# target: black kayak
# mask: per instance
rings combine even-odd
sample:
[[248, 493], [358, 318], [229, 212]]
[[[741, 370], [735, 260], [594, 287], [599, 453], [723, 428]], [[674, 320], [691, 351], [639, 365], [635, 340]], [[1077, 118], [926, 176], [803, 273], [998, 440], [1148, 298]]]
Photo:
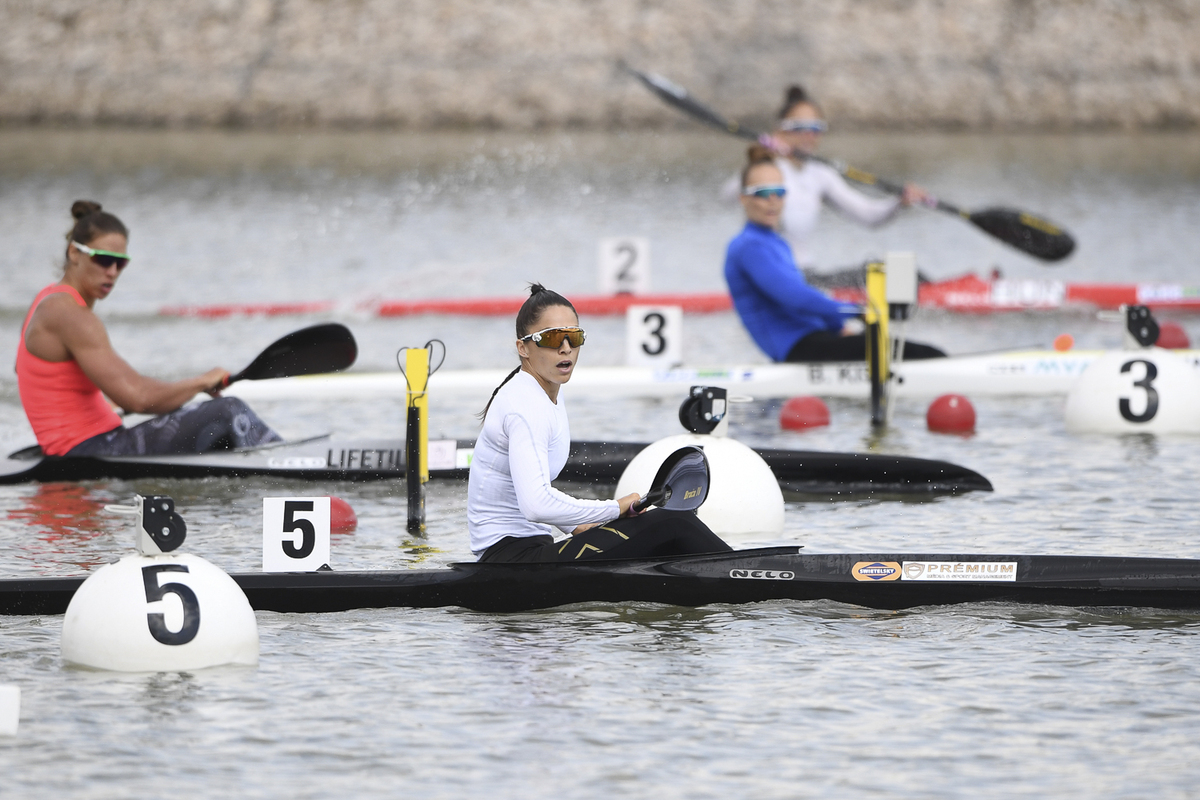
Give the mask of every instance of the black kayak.
[[[805, 555], [794, 546], [652, 560], [595, 561], [572, 564], [453, 564], [449, 568], [390, 571], [233, 574], [255, 610], [289, 613], [325, 613], [367, 608], [456, 606], [486, 612], [515, 612], [594, 602], [644, 602], [691, 607], [779, 600], [801, 601], [828, 600], [880, 609], [902, 609], [920, 606], [988, 602], [1084, 607], [1146, 607], [1200, 611], [1200, 560], [1155, 558], [973, 554], [901, 554], [889, 553]], [[0, 579], [0, 615], [62, 614], [83, 578]]]
[[[403, 478], [405, 471], [405, 441], [393, 439], [343, 441], [326, 436], [303, 441], [194, 455], [113, 457], [45, 457], [36, 446], [18, 451], [0, 461], [0, 484], [108, 479], [237, 477], [260, 476], [306, 480], [374, 480]], [[783, 491], [805, 494], [849, 495], [880, 494], [928, 495], [993, 490], [989, 481], [977, 472], [949, 462], [903, 456], [772, 449], [757, 449], [778, 479]], [[628, 464], [648, 443], [573, 442], [568, 462], [559, 477], [561, 481], [615, 484]], [[431, 441], [428, 456], [431, 478], [465, 479], [474, 442], [469, 440]]]

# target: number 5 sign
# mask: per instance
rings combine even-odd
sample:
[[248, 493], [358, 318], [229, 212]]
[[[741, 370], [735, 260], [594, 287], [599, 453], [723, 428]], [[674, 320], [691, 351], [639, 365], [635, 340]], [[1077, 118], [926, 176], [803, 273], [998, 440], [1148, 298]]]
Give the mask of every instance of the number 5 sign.
[[614, 294], [621, 293], [644, 294], [650, 291], [650, 263], [649, 240], [643, 237], [603, 238], [599, 246], [599, 286], [602, 294]]
[[330, 563], [330, 497], [308, 497], [304, 498], [263, 498], [263, 572], [313, 572]]

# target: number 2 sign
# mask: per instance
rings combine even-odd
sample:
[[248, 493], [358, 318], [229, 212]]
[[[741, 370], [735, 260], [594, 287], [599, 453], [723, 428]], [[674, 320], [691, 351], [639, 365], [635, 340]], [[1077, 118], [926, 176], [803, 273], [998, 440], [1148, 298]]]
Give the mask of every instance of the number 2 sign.
[[637, 294], [644, 294], [650, 291], [650, 266], [649, 239], [642, 237], [602, 238], [599, 248], [599, 284], [601, 293], [606, 294], [628, 293]]
[[284, 498], [263, 498], [263, 572], [312, 572], [330, 563], [330, 497]]

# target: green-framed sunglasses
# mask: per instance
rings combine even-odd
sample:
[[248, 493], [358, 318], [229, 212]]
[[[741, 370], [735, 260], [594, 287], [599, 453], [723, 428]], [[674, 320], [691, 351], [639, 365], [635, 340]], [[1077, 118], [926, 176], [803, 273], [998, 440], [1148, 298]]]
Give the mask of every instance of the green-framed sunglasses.
[[106, 269], [115, 265], [119, 271], [124, 269], [131, 259], [128, 254], [92, 248], [72, 240], [72, 245], [81, 252], [88, 256], [99, 266]]

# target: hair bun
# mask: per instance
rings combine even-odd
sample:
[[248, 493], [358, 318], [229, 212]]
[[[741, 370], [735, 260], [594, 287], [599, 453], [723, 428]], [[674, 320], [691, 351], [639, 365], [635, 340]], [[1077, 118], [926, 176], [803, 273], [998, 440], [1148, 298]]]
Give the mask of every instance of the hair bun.
[[545, 291], [547, 291], [543, 285], [539, 283], [530, 283], [530, 296], [533, 296]]
[[803, 104], [817, 105], [801, 85], [795, 84], [786, 89], [784, 101], [778, 115], [780, 119], [785, 118], [791, 109], [798, 104]]
[[88, 200], [76, 200], [71, 207], [71, 214], [74, 219], [78, 220], [102, 210], [101, 204]]
[[762, 163], [773, 163], [775, 159], [774, 154], [765, 146], [756, 143], [748, 147], [747, 154], [748, 167]]

